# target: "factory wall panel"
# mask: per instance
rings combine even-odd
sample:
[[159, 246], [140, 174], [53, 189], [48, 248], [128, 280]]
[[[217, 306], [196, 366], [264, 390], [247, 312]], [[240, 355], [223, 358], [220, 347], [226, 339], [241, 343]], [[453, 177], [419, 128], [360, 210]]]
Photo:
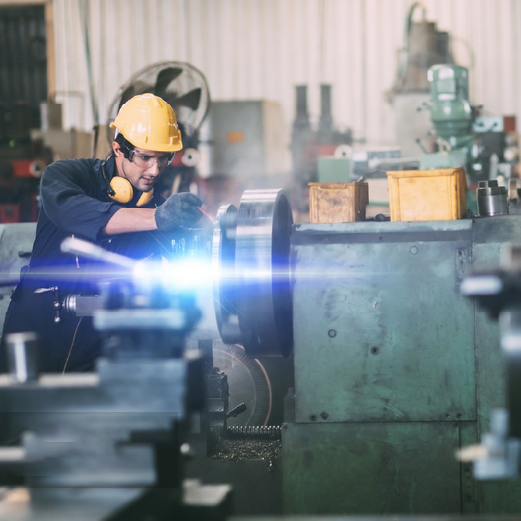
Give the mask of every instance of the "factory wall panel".
[[[213, 98], [219, 100], [272, 100], [282, 104], [289, 132], [295, 113], [295, 84], [308, 84], [308, 105], [312, 121], [317, 122], [320, 111], [319, 84], [333, 84], [333, 117], [337, 128], [352, 128], [357, 139], [365, 139], [370, 143], [390, 144], [395, 141], [394, 112], [385, 95], [392, 85], [396, 72], [399, 51], [404, 45], [405, 21], [409, 4], [406, 0], [111, 0], [54, 0], [57, 97], [64, 105], [64, 125], [90, 129], [95, 122], [106, 122], [108, 108], [121, 86], [136, 72], [150, 63], [168, 60], [185, 61], [200, 69], [207, 77]], [[521, 54], [521, 0], [424, 0], [428, 20], [437, 22], [438, 29], [450, 32], [453, 51], [459, 63], [470, 67], [471, 101], [484, 105], [486, 114], [516, 114], [521, 127], [521, 62], [518, 58]], [[86, 47], [85, 26], [89, 37], [89, 53]]]

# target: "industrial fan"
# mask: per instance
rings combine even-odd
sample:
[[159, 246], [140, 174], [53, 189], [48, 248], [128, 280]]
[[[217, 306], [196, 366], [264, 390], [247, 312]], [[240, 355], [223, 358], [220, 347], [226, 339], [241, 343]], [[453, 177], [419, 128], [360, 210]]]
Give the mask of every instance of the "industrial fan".
[[[208, 85], [205, 76], [196, 67], [184, 62], [169, 61], [152, 64], [135, 73], [119, 90], [115, 98], [109, 106], [107, 124], [114, 120], [121, 106], [133, 96], [149, 92], [161, 97], [172, 106], [176, 114], [183, 140], [184, 148], [196, 147], [197, 132], [206, 116], [210, 106], [210, 97]], [[112, 133], [108, 132], [109, 140], [112, 141]]]

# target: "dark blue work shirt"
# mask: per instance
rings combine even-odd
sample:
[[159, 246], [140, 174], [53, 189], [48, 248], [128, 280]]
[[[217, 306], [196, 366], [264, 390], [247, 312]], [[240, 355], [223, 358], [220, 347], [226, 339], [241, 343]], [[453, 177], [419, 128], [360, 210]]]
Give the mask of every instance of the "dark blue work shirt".
[[[120, 208], [133, 206], [133, 201], [126, 206], [113, 201], [108, 197], [107, 183], [101, 169], [102, 159], [76, 159], [56, 162], [46, 168], [41, 179], [41, 206], [30, 264], [12, 296], [4, 324], [4, 334], [25, 331], [35, 331], [39, 338], [39, 365], [42, 372], [59, 373], [73, 371], [92, 371], [96, 360], [101, 354], [101, 333], [94, 329], [92, 317], [88, 316], [79, 317], [69, 313], [61, 313], [61, 319], [56, 323], [56, 299], [62, 300], [67, 294], [95, 294], [99, 292], [99, 282], [108, 278], [118, 280], [122, 278], [121, 268], [107, 270], [105, 264], [61, 252], [60, 246], [63, 240], [70, 236], [89, 241], [110, 251], [135, 259], [143, 259], [169, 252], [169, 239], [156, 232], [138, 232], [107, 236], [102, 232], [109, 220]], [[7, 357], [4, 342], [0, 348], [0, 372], [7, 371]], [[114, 158], [110, 158], [106, 164], [107, 180], [115, 174]], [[146, 207], [158, 206], [165, 200], [157, 193]], [[46, 291], [53, 287], [58, 287], [60, 291]]]
[[[48, 284], [55, 271], [58, 279], [62, 274], [64, 280], [51, 281], [68, 292], [85, 290], [83, 272], [92, 269], [97, 262], [61, 252], [60, 245], [64, 239], [71, 236], [89, 241], [110, 251], [135, 259], [141, 259], [160, 255], [168, 250], [168, 240], [157, 232], [143, 232], [127, 233], [110, 236], [104, 235], [103, 230], [113, 215], [121, 208], [134, 207], [133, 202], [142, 194], [138, 192], [130, 203], [122, 204], [111, 200], [107, 191], [107, 181], [102, 172], [102, 159], [76, 159], [72, 160], [57, 161], [47, 167], [42, 175], [40, 192], [41, 206], [31, 260], [27, 276], [35, 285]], [[105, 164], [107, 179], [111, 179], [115, 172], [115, 162], [112, 156]], [[164, 203], [164, 197], [154, 194], [153, 198], [145, 207], [152, 208]]]

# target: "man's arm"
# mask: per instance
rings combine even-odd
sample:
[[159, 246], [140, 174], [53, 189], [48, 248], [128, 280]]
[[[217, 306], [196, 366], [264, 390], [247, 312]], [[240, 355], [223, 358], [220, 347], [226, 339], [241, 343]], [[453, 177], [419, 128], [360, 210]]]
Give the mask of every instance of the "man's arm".
[[170, 231], [180, 227], [189, 227], [193, 225], [198, 221], [202, 214], [198, 207], [202, 205], [202, 201], [194, 195], [189, 193], [178, 193], [170, 196], [163, 205], [156, 208], [122, 208], [113, 214], [102, 231], [107, 235], [111, 235], [125, 233], [157, 230], [164, 231]]
[[125, 233], [157, 230], [157, 227], [154, 215], [156, 210], [155, 208], [121, 208], [112, 216], [103, 229], [102, 232], [107, 235], [112, 235]]

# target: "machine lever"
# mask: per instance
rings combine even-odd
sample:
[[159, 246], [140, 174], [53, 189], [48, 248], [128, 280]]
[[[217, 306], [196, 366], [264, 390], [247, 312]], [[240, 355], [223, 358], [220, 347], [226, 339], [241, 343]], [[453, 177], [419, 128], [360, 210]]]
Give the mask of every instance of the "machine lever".
[[49, 292], [53, 292], [55, 298], [53, 304], [55, 311], [54, 323], [61, 323], [61, 314], [60, 314], [62, 307], [58, 285], [46, 288], [39, 288], [34, 291], [34, 294], [40, 294]]
[[247, 406], [243, 401], [227, 413], [227, 418], [233, 417], [234, 418], [236, 417], [247, 410]]
[[136, 264], [133, 260], [121, 255], [106, 250], [87, 241], [71, 237], [68, 237], [61, 242], [61, 251], [65, 253], [69, 253], [91, 259], [100, 261], [132, 271]]

